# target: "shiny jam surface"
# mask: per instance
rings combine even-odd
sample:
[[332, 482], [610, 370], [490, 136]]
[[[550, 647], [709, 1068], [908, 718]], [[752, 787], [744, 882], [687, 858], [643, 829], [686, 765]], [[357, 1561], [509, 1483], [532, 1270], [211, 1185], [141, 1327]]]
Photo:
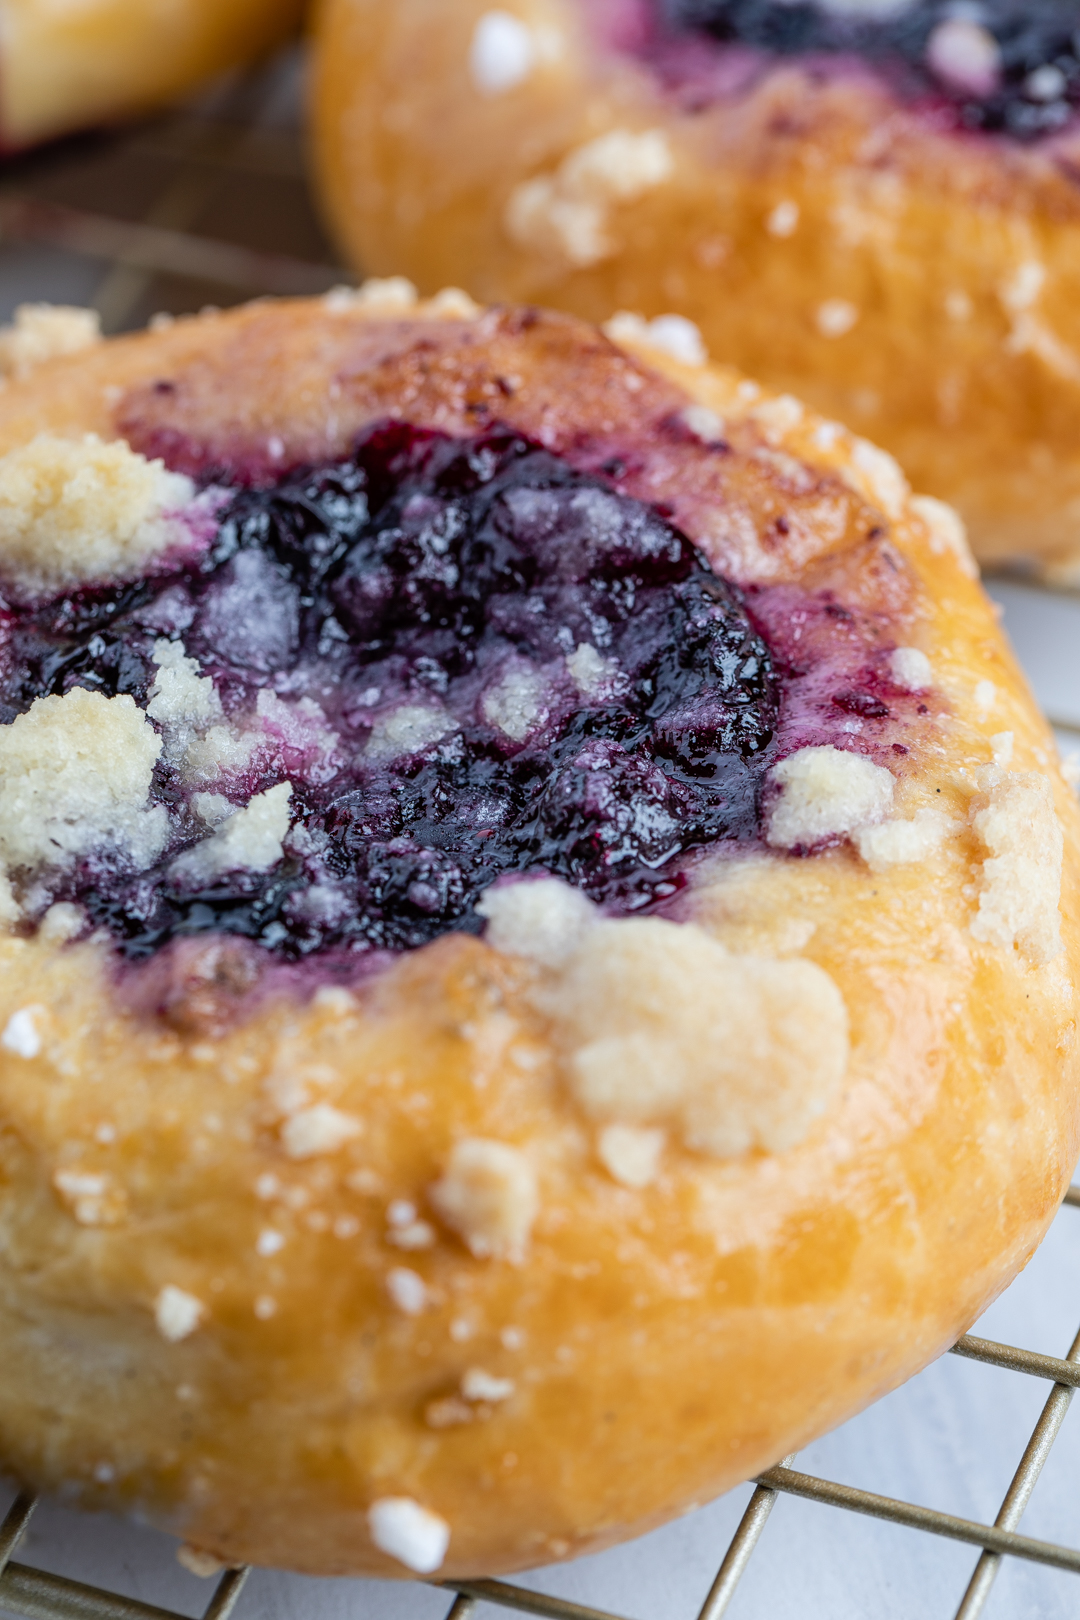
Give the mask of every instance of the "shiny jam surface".
[[390, 423], [371, 431], [348, 462], [290, 476], [271, 489], [234, 491], [212, 548], [198, 565], [106, 590], [88, 590], [12, 612], [0, 720], [10, 721], [36, 698], [80, 686], [147, 706], [161, 638], [176, 640], [213, 680], [228, 726], [262, 736], [251, 766], [208, 786], [238, 805], [287, 777], [293, 821], [283, 859], [267, 872], [237, 870], [195, 889], [172, 862], [208, 832], [195, 815], [183, 760], [166, 755], [156, 768], [151, 801], [169, 808], [172, 841], [152, 871], [129, 871], [113, 852], [87, 858], [48, 880], [46, 898], [78, 901], [132, 959], [147, 956], [176, 937], [214, 931], [245, 936], [292, 960], [322, 951], [407, 950], [451, 929], [478, 930], [476, 900], [502, 874], [539, 870], [565, 878], [618, 911], [650, 906], [677, 892], [687, 854], [721, 840], [748, 842], [758, 837], [761, 778], [774, 753], [780, 678], [739, 593], [714, 573], [698, 550], [656, 512], [506, 430], [463, 441]]
[[[767, 56], [860, 57], [882, 73], [905, 100], [926, 102], [961, 128], [1001, 132], [1026, 141], [1057, 131], [1073, 119], [1080, 97], [1080, 8], [1071, 0], [982, 0], [960, 5], [951, 0], [887, 0], [859, 5], [838, 0], [656, 0], [654, 49], [671, 36], [697, 36]], [[678, 55], [669, 64], [678, 78]]]
[[[169, 841], [148, 871], [109, 847], [37, 874], [26, 895], [27, 927], [54, 901], [76, 902], [132, 962], [202, 936], [233, 936], [238, 947], [345, 976], [453, 930], [480, 931], [479, 895], [500, 878], [548, 873], [571, 882], [615, 915], [663, 907], [676, 898], [702, 852], [760, 846], [767, 770], [780, 756], [826, 742], [896, 763], [927, 705], [888, 677], [896, 627], [884, 616], [850, 610], [827, 589], [811, 594], [792, 584], [737, 590], [661, 512], [504, 427], [461, 440], [394, 422], [371, 428], [347, 460], [226, 494], [217, 534], [202, 557], [134, 582], [4, 609], [0, 723], [11, 722], [39, 697], [84, 688], [151, 708], [162, 650], [189, 659], [192, 678], [213, 680], [216, 736], [242, 745], [209, 777], [191, 766], [201, 740], [166, 732], [149, 799], [168, 813]], [[189, 855], [221, 824], [258, 794], [288, 781], [290, 824], [279, 859], [261, 870], [238, 863], [200, 881]]]

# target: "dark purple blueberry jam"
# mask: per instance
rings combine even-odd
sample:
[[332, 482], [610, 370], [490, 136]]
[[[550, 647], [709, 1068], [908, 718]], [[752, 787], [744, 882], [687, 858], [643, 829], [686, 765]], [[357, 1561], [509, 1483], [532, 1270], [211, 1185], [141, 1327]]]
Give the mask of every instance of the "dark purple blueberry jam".
[[778, 693], [769, 653], [740, 596], [663, 517], [506, 429], [462, 441], [396, 424], [379, 425], [345, 463], [289, 476], [272, 489], [237, 491], [203, 562], [108, 591], [82, 592], [10, 614], [0, 719], [11, 720], [37, 697], [81, 686], [147, 704], [158, 638], [178, 639], [214, 681], [227, 721], [250, 726], [258, 701], [274, 748], [243, 777], [198, 784], [241, 802], [288, 776], [294, 825], [282, 860], [267, 873], [236, 871], [193, 891], [170, 864], [205, 835], [182, 763], [167, 753], [156, 769], [153, 799], [169, 807], [174, 838], [158, 866], [140, 874], [95, 858], [52, 878], [47, 899], [77, 900], [131, 958], [145, 957], [176, 937], [214, 931], [252, 938], [283, 956], [414, 948], [451, 929], [478, 930], [477, 897], [502, 874], [539, 870], [565, 878], [616, 910], [634, 910], [674, 894], [688, 853], [719, 841], [757, 838], [761, 781], [774, 756]]
[[[972, 5], [957, 5], [954, 0], [917, 0], [875, 17], [805, 0], [660, 0], [662, 14], [676, 31], [694, 31], [780, 55], [829, 53], [858, 55], [886, 71], [900, 91], [912, 99], [929, 95], [951, 104], [960, 125], [1030, 139], [1062, 128], [1080, 102], [1080, 10], [1073, 0], [982, 0]], [[934, 34], [944, 24], [959, 21], [978, 27], [992, 56], [996, 44], [997, 67], [981, 83], [965, 82], [963, 72], [949, 71], [946, 66], [957, 52], [933, 49]]]

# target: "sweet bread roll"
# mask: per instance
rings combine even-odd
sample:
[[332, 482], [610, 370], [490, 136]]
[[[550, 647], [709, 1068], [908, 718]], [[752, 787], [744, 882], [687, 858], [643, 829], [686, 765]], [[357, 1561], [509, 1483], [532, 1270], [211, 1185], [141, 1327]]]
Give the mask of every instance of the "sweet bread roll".
[[598, 321], [623, 308], [652, 316], [675, 309], [699, 324], [711, 353], [867, 433], [897, 456], [916, 484], [960, 508], [979, 557], [996, 562], [1029, 559], [1068, 578], [1080, 577], [1080, 136], [1075, 110], [1080, 87], [1075, 5], [998, 0], [964, 10], [942, 0], [894, 0], [890, 5], [823, 0], [511, 0], [494, 8], [485, 0], [326, 0], [321, 13], [314, 102], [316, 153], [329, 215], [345, 247], [370, 274], [405, 273], [427, 291], [452, 280], [482, 299], [538, 300]]
[[12, 151], [70, 131], [145, 112], [176, 99], [214, 76], [251, 60], [288, 37], [299, 24], [302, 0], [172, 0], [165, 6], [150, 0], [81, 0], [77, 6], [49, 0], [5, 0], [0, 15], [0, 149]]
[[278, 1564], [313, 1573], [468, 1576], [560, 1560], [632, 1535], [735, 1484], [853, 1413], [941, 1353], [1026, 1262], [1057, 1207], [1076, 1156], [1077, 809], [948, 509], [913, 496], [888, 455], [731, 372], [671, 357], [686, 329], [622, 321], [609, 336], [566, 315], [475, 307], [459, 292], [422, 304], [393, 282], [310, 302], [254, 304], [43, 361], [0, 393], [0, 853], [4, 866], [0, 991], [0, 1458], [22, 1480], [174, 1529], [202, 1557]]

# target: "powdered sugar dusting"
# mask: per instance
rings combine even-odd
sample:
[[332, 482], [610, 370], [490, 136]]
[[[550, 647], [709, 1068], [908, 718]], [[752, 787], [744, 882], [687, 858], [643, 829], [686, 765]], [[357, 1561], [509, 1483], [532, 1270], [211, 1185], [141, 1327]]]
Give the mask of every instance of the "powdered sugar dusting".
[[443, 1563], [450, 1540], [450, 1527], [444, 1519], [407, 1496], [379, 1498], [368, 1510], [368, 1524], [373, 1543], [383, 1552], [416, 1574], [427, 1575], [434, 1573]]
[[516, 16], [504, 10], [492, 10], [482, 14], [476, 23], [469, 50], [469, 68], [473, 83], [482, 94], [492, 96], [504, 94], [526, 80], [531, 73], [537, 56], [537, 47], [532, 31]]
[[13, 1013], [8, 1020], [0, 1037], [0, 1047], [27, 1060], [31, 1060], [39, 1055], [42, 1044], [34, 1008], [22, 1008]]
[[190, 1336], [200, 1324], [205, 1313], [204, 1303], [183, 1288], [170, 1284], [163, 1287], [157, 1295], [154, 1307], [154, 1314], [157, 1328], [162, 1337], [171, 1342], [178, 1342]]

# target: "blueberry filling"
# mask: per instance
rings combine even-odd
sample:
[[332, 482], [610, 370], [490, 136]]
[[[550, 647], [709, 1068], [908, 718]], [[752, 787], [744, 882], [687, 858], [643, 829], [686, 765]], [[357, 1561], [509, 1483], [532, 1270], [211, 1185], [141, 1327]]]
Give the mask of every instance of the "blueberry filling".
[[[246, 936], [293, 960], [315, 953], [411, 949], [450, 929], [479, 930], [478, 896], [503, 874], [543, 871], [565, 878], [618, 912], [654, 904], [677, 892], [690, 854], [719, 841], [758, 838], [761, 782], [775, 755], [779, 680], [740, 595], [664, 517], [507, 429], [460, 441], [398, 424], [380, 424], [347, 461], [234, 494], [203, 562], [138, 582], [8, 610], [0, 719], [10, 721], [40, 696], [83, 687], [148, 706], [164, 640], [178, 641], [214, 684], [222, 727], [260, 741], [243, 765], [193, 783], [190, 752], [168, 742], [155, 771], [152, 802], [166, 806], [173, 835], [160, 862], [142, 873], [106, 853], [47, 874], [45, 900], [76, 900], [130, 959], [146, 957], [176, 937], [211, 931]], [[288, 777], [292, 826], [281, 858], [267, 871], [239, 869], [193, 884], [180, 856], [208, 836], [196, 787], [214, 789], [220, 814]]]
[[889, 75], [897, 89], [910, 99], [931, 96], [950, 105], [961, 127], [1003, 132], [1020, 139], [1031, 139], [1063, 127], [1080, 101], [1080, 16], [1073, 0], [982, 0], [972, 5], [958, 5], [952, 0], [898, 0], [896, 5], [862, 10], [816, 0], [659, 0], [668, 24], [678, 31], [691, 30], [781, 55], [812, 53], [854, 53], [874, 63]]

